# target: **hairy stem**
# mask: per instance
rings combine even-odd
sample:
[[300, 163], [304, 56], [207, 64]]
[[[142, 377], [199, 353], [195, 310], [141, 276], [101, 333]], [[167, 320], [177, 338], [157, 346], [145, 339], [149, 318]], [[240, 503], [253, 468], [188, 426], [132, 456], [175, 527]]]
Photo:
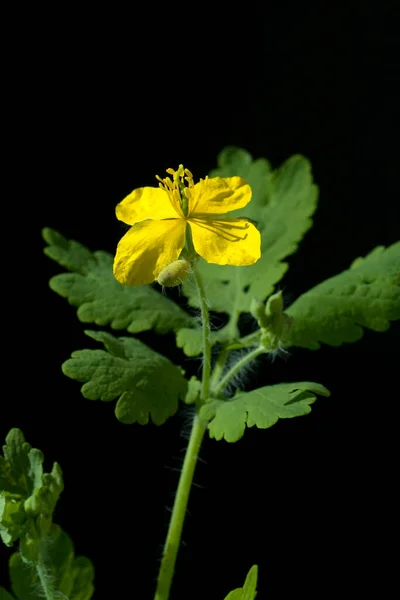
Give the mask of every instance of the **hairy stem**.
[[247, 364], [253, 360], [258, 356], [266, 351], [264, 347], [260, 346], [251, 351], [234, 365], [226, 374], [214, 387], [212, 391], [216, 396], [220, 395], [226, 386], [235, 375]]
[[199, 274], [195, 270], [194, 276], [199, 295], [200, 301], [202, 324], [203, 357], [202, 381], [200, 397], [204, 402], [209, 396], [211, 364], [211, 351], [210, 328], [209, 311], [203, 283]]
[[211, 388], [213, 388], [221, 377], [224, 368], [226, 363], [226, 361], [230, 351], [229, 348], [225, 347], [220, 352], [215, 363], [210, 382]]
[[172, 583], [179, 546], [189, 497], [198, 455], [201, 444], [207, 425], [196, 415], [194, 420], [188, 447], [186, 453], [176, 495], [161, 563], [154, 600], [168, 600]]
[[[179, 547], [191, 488], [199, 451], [208, 424], [202, 421], [197, 413], [194, 418], [192, 429], [175, 498], [170, 522], [161, 563], [154, 600], [168, 600], [172, 584]], [[204, 288], [200, 275], [195, 271], [194, 276], [200, 299], [203, 333], [203, 365], [200, 398], [201, 404], [205, 402], [209, 396], [210, 386], [211, 356], [210, 326], [208, 306]]]
[[42, 590], [43, 596], [46, 600], [55, 600], [56, 596], [54, 588], [51, 580], [46, 572], [46, 567], [43, 560], [41, 556], [39, 556], [39, 559], [35, 566], [36, 566], [36, 570]]

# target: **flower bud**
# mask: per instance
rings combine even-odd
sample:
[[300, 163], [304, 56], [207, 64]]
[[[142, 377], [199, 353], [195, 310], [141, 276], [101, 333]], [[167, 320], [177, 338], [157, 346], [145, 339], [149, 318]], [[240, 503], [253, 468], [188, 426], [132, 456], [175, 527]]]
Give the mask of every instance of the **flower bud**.
[[269, 297], [265, 305], [257, 300], [252, 301], [250, 309], [251, 313], [257, 320], [258, 324], [261, 329], [261, 336], [260, 340], [262, 345], [268, 350], [273, 351], [283, 347], [287, 341], [292, 324], [292, 318], [284, 312], [282, 292], [280, 291]]
[[180, 284], [185, 281], [190, 273], [190, 266], [189, 262], [183, 259], [181, 259], [171, 263], [160, 272], [157, 278], [157, 282], [161, 285], [165, 287], [174, 287]]
[[282, 314], [283, 310], [283, 301], [282, 292], [278, 291], [277, 293], [273, 294], [268, 298], [265, 311], [266, 315], [270, 317], [274, 315], [278, 315]]
[[262, 345], [268, 350], [272, 350], [282, 349], [287, 343], [290, 332], [293, 322], [293, 318], [283, 312], [280, 316], [276, 317], [269, 327], [262, 329], [262, 332], [260, 340]]
[[265, 327], [267, 324], [265, 311], [265, 307], [264, 303], [263, 303], [258, 300], [254, 298], [252, 298], [250, 308], [250, 312], [255, 319], [257, 320], [259, 327]]

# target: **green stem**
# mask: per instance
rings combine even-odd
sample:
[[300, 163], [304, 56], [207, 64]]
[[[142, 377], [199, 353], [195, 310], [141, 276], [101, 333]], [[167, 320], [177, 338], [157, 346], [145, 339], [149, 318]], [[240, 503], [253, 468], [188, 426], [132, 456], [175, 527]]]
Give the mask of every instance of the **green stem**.
[[[237, 339], [238, 335], [238, 328], [237, 326], [240, 314], [240, 310], [238, 309], [238, 305], [239, 293], [235, 294], [234, 302], [233, 306], [230, 311], [231, 315], [227, 326], [230, 333], [230, 338], [233, 340]], [[240, 279], [239, 270], [238, 268], [235, 269], [236, 287], [238, 290], [241, 286]]]
[[208, 398], [210, 385], [211, 359], [211, 347], [210, 332], [211, 334], [208, 306], [203, 283], [199, 274], [194, 270], [194, 276], [199, 295], [200, 301], [202, 324], [203, 358], [202, 383], [200, 398], [204, 401]]
[[51, 580], [47, 574], [45, 565], [43, 560], [40, 556], [36, 566], [36, 570], [39, 580], [44, 596], [45, 600], [55, 600], [56, 596]]
[[[208, 424], [202, 421], [197, 413], [194, 418], [192, 429], [178, 485], [161, 563], [154, 600], [168, 600], [172, 584], [177, 556], [192, 483], [201, 444]], [[200, 399], [200, 406], [209, 397], [210, 383], [211, 359], [210, 324], [208, 307], [203, 284], [200, 275], [195, 271], [194, 276], [200, 298], [203, 332], [203, 366]]]
[[196, 415], [194, 420], [188, 447], [186, 453], [176, 495], [159, 573], [156, 592], [154, 600], [168, 600], [175, 568], [176, 559], [179, 548], [183, 526], [194, 473], [198, 455], [202, 440], [208, 424], [204, 422]]
[[223, 370], [229, 353], [229, 347], [223, 348], [218, 356], [214, 366], [213, 372], [211, 376], [210, 385], [212, 389], [216, 384], [222, 375]]
[[218, 383], [214, 387], [213, 391], [216, 396], [219, 396], [229, 382], [245, 365], [253, 360], [258, 356], [266, 351], [264, 347], [260, 346], [250, 352], [235, 364]]

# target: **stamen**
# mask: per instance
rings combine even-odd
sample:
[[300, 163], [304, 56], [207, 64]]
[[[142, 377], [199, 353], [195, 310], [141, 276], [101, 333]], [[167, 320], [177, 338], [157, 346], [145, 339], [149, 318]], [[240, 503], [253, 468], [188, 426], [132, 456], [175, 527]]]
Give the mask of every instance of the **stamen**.
[[170, 194], [172, 199], [180, 205], [186, 217], [187, 214], [188, 206], [188, 201], [185, 190], [188, 186], [190, 188], [194, 186], [193, 176], [190, 170], [184, 168], [184, 167], [181, 163], [176, 171], [172, 168], [166, 169], [166, 172], [173, 177], [168, 177], [162, 178], [156, 174], [156, 178], [159, 182], [159, 186]]
[[193, 176], [191, 172], [187, 169], [184, 170], [184, 171], [186, 175], [185, 179], [186, 179], [189, 188], [194, 186]]

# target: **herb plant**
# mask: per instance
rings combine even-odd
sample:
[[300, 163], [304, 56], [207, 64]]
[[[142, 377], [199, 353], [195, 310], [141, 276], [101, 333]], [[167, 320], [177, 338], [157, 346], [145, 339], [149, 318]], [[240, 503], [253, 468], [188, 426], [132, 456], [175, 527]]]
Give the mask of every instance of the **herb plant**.
[[[97, 349], [78, 349], [62, 364], [63, 374], [81, 383], [82, 396], [90, 400], [116, 401], [115, 414], [120, 423], [145, 425], [151, 421], [160, 426], [177, 412], [180, 402], [190, 405], [194, 415], [155, 590], [155, 600], [169, 599], [186, 511], [199, 451], [205, 436], [232, 443], [241, 439], [248, 427], [269, 428], [279, 420], [307, 415], [316, 398], [331, 395], [322, 382], [294, 381], [247, 390], [239, 389], [237, 377], [261, 354], [278, 357], [293, 346], [316, 350], [323, 344], [337, 346], [361, 339], [364, 327], [382, 332], [388, 329], [391, 321], [400, 318], [400, 242], [388, 247], [377, 246], [365, 257], [356, 258], [344, 272], [323, 281], [285, 308], [281, 291], [276, 287], [289, 267], [285, 259], [293, 253], [311, 225], [319, 194], [306, 158], [295, 155], [274, 171], [266, 159], [253, 160], [247, 151], [230, 147], [220, 152], [218, 167], [196, 185], [187, 168], [170, 169], [158, 188], [144, 187], [134, 191], [117, 206], [117, 217], [130, 226], [118, 246], [115, 257], [101, 251], [91, 252], [86, 247], [48, 228], [44, 229], [45, 254], [67, 270], [51, 279], [49, 287], [76, 307], [79, 321], [124, 332], [121, 337], [99, 329], [84, 332], [99, 344]], [[19, 542], [19, 549], [10, 558], [11, 593], [0, 587], [0, 600], [56, 599], [89, 600], [94, 592], [94, 568], [88, 557], [75, 557], [72, 541], [51, 518], [64, 483], [60, 466], [55, 463], [50, 473], [43, 473], [43, 454], [29, 445], [19, 429], [9, 431], [0, 464], [0, 534], [7, 547]], [[183, 369], [139, 340], [134, 335], [151, 329], [159, 335], [174, 331], [177, 346], [189, 357], [202, 357], [201, 377], [187, 377]], [[242, 587], [231, 591], [224, 600], [255, 600], [257, 584], [257, 566], [252, 566]], [[168, 289], [179, 285], [187, 301], [187, 309], [168, 298]], [[228, 314], [227, 324], [216, 330], [210, 327], [210, 312]], [[251, 314], [252, 330], [244, 336], [239, 331], [239, 317]]]

